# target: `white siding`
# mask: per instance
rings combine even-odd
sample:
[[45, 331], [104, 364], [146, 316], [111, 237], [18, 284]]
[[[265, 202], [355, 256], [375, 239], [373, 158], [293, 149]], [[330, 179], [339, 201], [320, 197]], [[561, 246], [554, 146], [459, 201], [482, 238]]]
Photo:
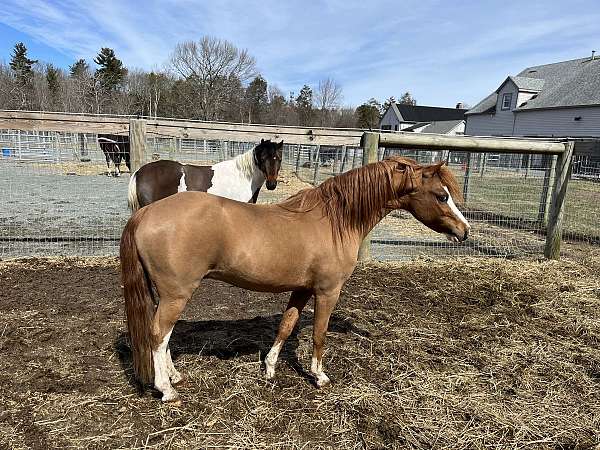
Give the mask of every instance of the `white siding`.
[[[523, 111], [516, 113], [515, 131], [514, 134], [520, 136], [551, 136], [564, 137], [568, 136], [575, 137], [589, 136], [600, 137], [600, 106], [595, 107], [573, 108]], [[582, 117], [578, 122], [573, 119], [578, 116]]]
[[[465, 134], [469, 135], [492, 136], [505, 136], [513, 134], [514, 114], [512, 111], [516, 106], [519, 97], [516, 85], [509, 80], [498, 93], [498, 97], [495, 114], [487, 114], [467, 115], [467, 121], [465, 130]], [[504, 93], [512, 93], [511, 105], [509, 110], [502, 110], [502, 102]]]
[[386, 112], [382, 118], [380, 122], [380, 128], [385, 125], [387, 125], [391, 126], [391, 130], [395, 130], [395, 125], [396, 125], [400, 124], [394, 112], [392, 107], [390, 107]]
[[536, 93], [524, 92], [519, 92], [518, 94], [517, 103], [516, 101], [517, 106], [520, 106], [525, 102], [532, 98], [535, 94]]

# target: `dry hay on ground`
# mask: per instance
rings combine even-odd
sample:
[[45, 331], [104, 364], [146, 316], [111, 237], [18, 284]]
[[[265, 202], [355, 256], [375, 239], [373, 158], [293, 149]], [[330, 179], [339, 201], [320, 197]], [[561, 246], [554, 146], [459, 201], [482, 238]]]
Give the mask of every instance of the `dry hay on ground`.
[[535, 262], [486, 259], [424, 260], [403, 264], [372, 264], [359, 267], [348, 282], [331, 322], [325, 364], [334, 385], [321, 391], [314, 389], [305, 372], [311, 356], [311, 308], [306, 309], [298, 331], [291, 337], [283, 351], [274, 383], [263, 380], [260, 361], [272, 343], [287, 296], [254, 293], [209, 281], [196, 294], [174, 332], [171, 345], [177, 367], [190, 378], [180, 390], [185, 403], [180, 409], [163, 405], [150, 390], [140, 395], [131, 379], [130, 356], [125, 333], [116, 259], [35, 259], [0, 263], [0, 448], [143, 448], [205, 448], [211, 446], [238, 448], [483, 448], [589, 448], [600, 444], [600, 253], [580, 262]]

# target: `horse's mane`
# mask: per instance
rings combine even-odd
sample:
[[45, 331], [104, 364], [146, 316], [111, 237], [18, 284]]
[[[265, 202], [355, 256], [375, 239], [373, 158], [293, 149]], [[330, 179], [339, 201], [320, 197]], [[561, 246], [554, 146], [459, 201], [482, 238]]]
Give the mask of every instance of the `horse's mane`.
[[[406, 164], [404, 184], [404, 190], [415, 187], [414, 171], [421, 167], [414, 160], [400, 157], [392, 157], [385, 160], [354, 169], [325, 181], [319, 186], [303, 190], [278, 204], [282, 208], [291, 212], [308, 212], [318, 207], [322, 207], [324, 214], [331, 222], [334, 239], [342, 241], [346, 233], [351, 230], [365, 232], [371, 229], [381, 218], [381, 212], [389, 208], [389, 203], [399, 197], [392, 187], [392, 180], [393, 172], [399, 162]], [[436, 172], [456, 203], [462, 202], [462, 197], [458, 183], [455, 177], [447, 166], [442, 165], [437, 168]]]
[[236, 166], [243, 174], [249, 178], [252, 178], [254, 174], [254, 148], [244, 153], [235, 157], [234, 159]]
[[365, 231], [373, 227], [380, 218], [378, 215], [396, 195], [392, 186], [392, 178], [395, 162], [387, 160], [354, 169], [325, 181], [319, 186], [303, 190], [277, 205], [287, 210], [294, 212], [307, 212], [321, 206], [325, 214], [331, 222], [333, 230], [334, 238], [342, 240], [346, 232], [352, 229], [359, 231]]
[[443, 165], [439, 167], [436, 173], [440, 178], [442, 184], [446, 186], [455, 204], [462, 204], [464, 200], [463, 198], [462, 191], [458, 183], [458, 181], [447, 165]]

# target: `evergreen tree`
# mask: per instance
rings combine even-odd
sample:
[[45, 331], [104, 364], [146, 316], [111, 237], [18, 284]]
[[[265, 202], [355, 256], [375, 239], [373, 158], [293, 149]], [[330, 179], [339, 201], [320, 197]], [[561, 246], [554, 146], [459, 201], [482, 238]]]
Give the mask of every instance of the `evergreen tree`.
[[87, 63], [84, 59], [79, 59], [69, 67], [71, 77], [81, 77], [85, 75], [88, 71], [89, 67]]
[[358, 127], [362, 128], [371, 129], [377, 128], [380, 118], [381, 110], [381, 106], [379, 102], [375, 99], [371, 98], [368, 102], [361, 105], [356, 109], [357, 123]]
[[29, 59], [27, 55], [27, 48], [21, 41], [15, 45], [11, 59], [10, 66], [18, 83], [22, 86], [31, 84], [34, 74], [32, 66], [39, 61]]
[[298, 113], [298, 117], [301, 125], [306, 126], [310, 125], [313, 113], [312, 109], [313, 101], [313, 94], [312, 90], [308, 85], [304, 85], [295, 101], [295, 105]]
[[46, 72], [46, 80], [48, 85], [48, 89], [52, 97], [58, 94], [60, 88], [59, 75], [59, 71], [52, 64], [48, 64]]
[[95, 63], [100, 66], [95, 73], [96, 77], [99, 81], [102, 87], [110, 91], [115, 90], [118, 86], [122, 84], [127, 74], [127, 70], [120, 59], [116, 58], [114, 50], [109, 48], [102, 48], [98, 55], [94, 60]]
[[407, 90], [401, 97], [399, 101], [400, 104], [403, 104], [415, 106], [417, 104], [416, 99], [413, 98], [411, 94]]
[[248, 120], [249, 123], [260, 123], [268, 106], [267, 83], [265, 79], [259, 74], [248, 86], [245, 93], [245, 99], [247, 108]]

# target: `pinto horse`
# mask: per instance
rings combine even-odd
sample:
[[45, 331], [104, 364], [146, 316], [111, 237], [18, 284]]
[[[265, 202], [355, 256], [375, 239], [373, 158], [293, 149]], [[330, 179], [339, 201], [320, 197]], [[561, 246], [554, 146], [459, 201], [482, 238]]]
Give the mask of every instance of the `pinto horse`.
[[453, 198], [461, 198], [457, 180], [443, 163], [423, 167], [412, 160], [394, 156], [389, 159], [352, 170], [323, 182], [320, 186], [302, 191], [278, 204], [254, 205], [198, 192], [183, 192], [152, 204], [136, 212], [128, 221], [122, 235], [120, 253], [127, 321], [131, 342], [135, 374], [142, 383], [152, 382], [162, 394], [162, 401], [180, 403], [180, 398], [173, 386], [182, 381], [182, 376], [174, 367], [168, 345], [173, 328], [193, 293], [204, 278], [220, 280], [250, 290], [265, 292], [292, 292], [275, 341], [265, 360], [267, 378], [273, 378], [280, 350], [293, 329], [305, 304], [314, 295], [313, 355], [310, 369], [318, 388], [331, 382], [323, 370], [324, 343], [329, 320], [343, 285], [355, 268], [360, 244], [372, 228], [392, 210], [400, 208], [408, 211], [424, 224], [456, 241], [463, 241], [467, 238], [470, 226], [453, 202]]
[[159, 160], [144, 165], [133, 174], [130, 179], [128, 197], [128, 203], [132, 212], [153, 202], [177, 193], [185, 191], [202, 191], [239, 201], [256, 203], [261, 188], [266, 179], [266, 189], [275, 190], [277, 183], [277, 177], [281, 166], [282, 158], [283, 141], [277, 143], [262, 139], [261, 143], [251, 150], [230, 160], [224, 161], [211, 166], [200, 166], [184, 164], [169, 160]]
[[111, 160], [114, 165], [114, 176], [116, 177], [120, 176], [120, 164], [123, 159], [128, 169], [130, 169], [130, 145], [128, 136], [108, 134], [98, 134], [97, 141], [105, 156], [108, 169], [107, 175], [111, 177], [110, 164]]

